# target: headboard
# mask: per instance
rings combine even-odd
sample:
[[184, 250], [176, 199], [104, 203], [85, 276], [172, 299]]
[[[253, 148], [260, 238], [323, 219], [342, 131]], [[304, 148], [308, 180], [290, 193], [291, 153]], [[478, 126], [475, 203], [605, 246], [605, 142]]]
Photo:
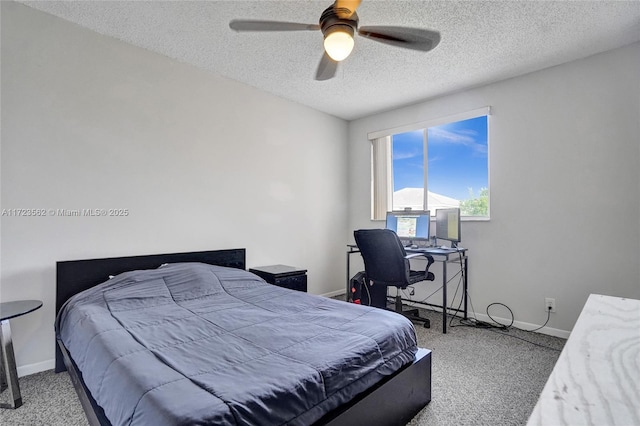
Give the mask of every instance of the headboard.
[[[69, 298], [78, 293], [108, 280], [110, 275], [116, 275], [128, 271], [144, 269], [154, 269], [165, 263], [196, 262], [242, 269], [246, 269], [246, 249], [236, 249], [149, 255], [110, 258], [62, 261], [56, 262], [56, 316], [63, 305]], [[59, 348], [56, 344], [56, 372], [64, 371], [65, 367]]]

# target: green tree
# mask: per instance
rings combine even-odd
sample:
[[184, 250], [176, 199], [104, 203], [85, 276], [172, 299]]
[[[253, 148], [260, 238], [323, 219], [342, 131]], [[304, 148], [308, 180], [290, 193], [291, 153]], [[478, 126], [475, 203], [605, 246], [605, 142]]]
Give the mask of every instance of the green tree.
[[488, 188], [481, 188], [478, 197], [475, 196], [472, 188], [469, 188], [469, 199], [460, 202], [461, 215], [466, 216], [488, 216], [488, 196], [489, 198]]

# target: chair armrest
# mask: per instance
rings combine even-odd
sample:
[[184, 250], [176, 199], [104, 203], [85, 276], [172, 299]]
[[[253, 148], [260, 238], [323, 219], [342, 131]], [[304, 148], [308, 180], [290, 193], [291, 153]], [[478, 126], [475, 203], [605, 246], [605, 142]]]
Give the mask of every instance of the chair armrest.
[[412, 253], [405, 255], [405, 259], [411, 259], [417, 257], [426, 256], [426, 254], [422, 253]]
[[409, 253], [411, 254], [407, 254], [404, 258], [408, 261], [417, 257], [423, 257], [427, 259], [428, 263], [424, 271], [428, 271], [429, 267], [434, 263], [434, 260], [432, 256], [426, 253]]
[[435, 261], [431, 255], [424, 253], [410, 253], [403, 257], [408, 260], [418, 257], [423, 257], [427, 259], [430, 265], [431, 264]]

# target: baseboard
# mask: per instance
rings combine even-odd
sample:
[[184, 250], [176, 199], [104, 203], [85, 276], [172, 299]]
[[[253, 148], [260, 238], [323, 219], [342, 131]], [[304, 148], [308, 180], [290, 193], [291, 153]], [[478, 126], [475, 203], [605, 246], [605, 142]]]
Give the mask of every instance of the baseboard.
[[322, 294], [320, 295], [322, 296], [331, 298], [339, 295], [343, 295], [345, 294], [345, 290], [338, 290], [334, 291]]
[[17, 367], [18, 377], [21, 377], [52, 369], [55, 367], [55, 360], [53, 359], [48, 360], [32, 364], [25, 365]]

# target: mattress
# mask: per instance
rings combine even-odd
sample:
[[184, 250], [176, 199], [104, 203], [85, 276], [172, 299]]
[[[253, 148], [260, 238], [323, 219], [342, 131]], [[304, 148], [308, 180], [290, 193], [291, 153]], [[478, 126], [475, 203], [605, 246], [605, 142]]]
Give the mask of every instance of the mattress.
[[112, 424], [192, 425], [197, 424], [262, 425], [309, 425], [414, 360], [417, 348], [414, 328], [409, 320], [395, 313], [277, 287], [246, 271], [197, 263], [178, 263], [163, 266], [157, 269], [126, 272], [72, 297], [61, 310], [56, 321], [56, 332], [80, 370], [85, 384]]

